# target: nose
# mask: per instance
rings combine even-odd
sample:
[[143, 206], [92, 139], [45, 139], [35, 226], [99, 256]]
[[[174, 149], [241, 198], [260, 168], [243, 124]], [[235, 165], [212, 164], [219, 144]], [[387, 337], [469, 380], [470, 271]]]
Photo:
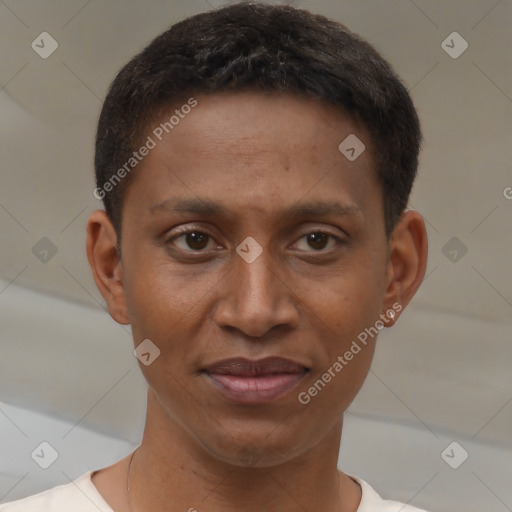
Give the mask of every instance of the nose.
[[228, 274], [219, 288], [219, 296], [214, 313], [214, 320], [219, 327], [236, 329], [251, 337], [261, 337], [278, 327], [292, 329], [298, 326], [300, 316], [293, 293], [285, 281], [286, 277], [280, 274], [278, 266], [271, 256], [265, 249], [256, 260], [249, 263], [235, 254], [234, 268]]

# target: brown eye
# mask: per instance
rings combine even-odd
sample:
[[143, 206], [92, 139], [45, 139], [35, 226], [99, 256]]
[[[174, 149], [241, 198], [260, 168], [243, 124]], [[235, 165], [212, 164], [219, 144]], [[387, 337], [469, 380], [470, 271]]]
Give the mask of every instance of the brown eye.
[[209, 236], [203, 233], [193, 232], [185, 235], [187, 245], [192, 249], [197, 250], [204, 249], [207, 245], [209, 240]]
[[174, 239], [173, 242], [177, 247], [186, 251], [201, 251], [207, 247], [211, 237], [208, 234], [197, 231], [190, 231], [179, 236]]
[[327, 252], [334, 249], [343, 243], [341, 239], [335, 235], [324, 232], [312, 232], [301, 237], [294, 246], [297, 249], [302, 252]]
[[310, 247], [316, 250], [320, 250], [326, 247], [329, 240], [329, 235], [322, 233], [312, 233], [307, 236], [307, 242]]

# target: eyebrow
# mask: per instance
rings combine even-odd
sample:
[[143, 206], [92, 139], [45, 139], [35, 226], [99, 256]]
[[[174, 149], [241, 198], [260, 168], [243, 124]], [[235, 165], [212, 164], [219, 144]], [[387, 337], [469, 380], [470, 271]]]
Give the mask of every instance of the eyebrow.
[[325, 202], [319, 201], [315, 201], [315, 202], [301, 203], [294, 205], [284, 213], [284, 217], [306, 217], [304, 216], [316, 217], [335, 214], [339, 216], [345, 216], [355, 214], [362, 214], [361, 209], [355, 205], [344, 205], [335, 201], [329, 201]]
[[[160, 212], [172, 212], [187, 213], [211, 216], [219, 216], [226, 215], [230, 212], [225, 206], [210, 200], [174, 198], [170, 198], [153, 205], [149, 209], [149, 213], [154, 214]], [[315, 201], [313, 202], [299, 203], [291, 207], [283, 212], [283, 217], [289, 218], [306, 217], [317, 217], [334, 214], [340, 216], [354, 215], [355, 214], [362, 215], [361, 209], [355, 205], [344, 205], [335, 201]]]
[[149, 209], [149, 213], [152, 214], [160, 212], [178, 212], [199, 214], [212, 216], [225, 214], [229, 211], [225, 207], [215, 202], [208, 200], [192, 199], [174, 198], [170, 198], [153, 205]]

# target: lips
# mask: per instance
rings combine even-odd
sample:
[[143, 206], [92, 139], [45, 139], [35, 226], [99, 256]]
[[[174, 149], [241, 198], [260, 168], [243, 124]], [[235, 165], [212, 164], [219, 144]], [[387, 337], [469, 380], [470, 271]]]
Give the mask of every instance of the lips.
[[211, 384], [227, 399], [238, 403], [253, 404], [266, 403], [277, 399], [290, 391], [297, 386], [300, 381], [309, 370], [306, 366], [292, 360], [279, 357], [270, 357], [260, 360], [251, 360], [244, 358], [235, 358], [219, 361], [203, 369], [203, 373]]
[[253, 377], [262, 375], [302, 373], [307, 367], [288, 359], [277, 357], [270, 357], [260, 360], [251, 360], [244, 358], [233, 358], [220, 361], [204, 369], [209, 373], [213, 373], [223, 375], [235, 375], [243, 377]]

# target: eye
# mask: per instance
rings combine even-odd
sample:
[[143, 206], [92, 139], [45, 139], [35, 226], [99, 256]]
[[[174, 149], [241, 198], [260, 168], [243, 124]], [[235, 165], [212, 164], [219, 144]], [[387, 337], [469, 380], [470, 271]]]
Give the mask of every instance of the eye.
[[300, 238], [298, 242], [297, 242], [294, 247], [301, 251], [321, 251], [327, 249], [331, 249], [335, 248], [338, 244], [342, 242], [341, 239], [331, 234], [323, 232], [312, 232]]
[[191, 231], [184, 232], [170, 239], [169, 242], [172, 243], [179, 248], [185, 251], [191, 252], [202, 251], [207, 248], [212, 249], [212, 245], [216, 246], [212, 237], [206, 233], [194, 230], [189, 230]]

